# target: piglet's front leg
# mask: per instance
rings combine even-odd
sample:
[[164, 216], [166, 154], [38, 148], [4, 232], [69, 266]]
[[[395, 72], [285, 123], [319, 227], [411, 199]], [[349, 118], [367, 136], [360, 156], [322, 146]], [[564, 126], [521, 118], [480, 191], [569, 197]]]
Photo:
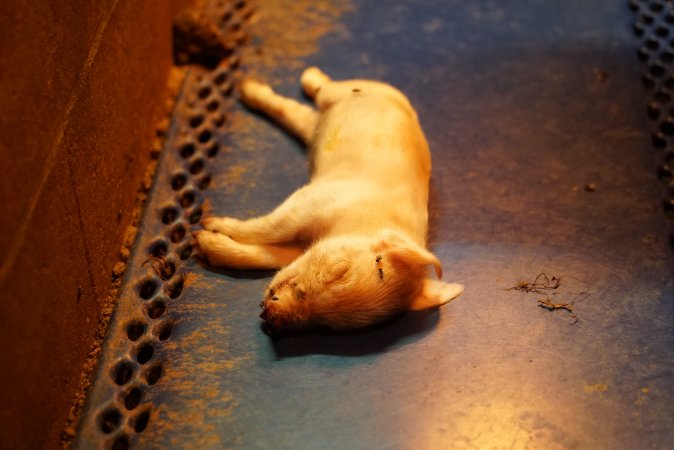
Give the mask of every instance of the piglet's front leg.
[[241, 220], [229, 217], [209, 217], [202, 220], [201, 224], [205, 230], [225, 235], [237, 242], [249, 244], [276, 244], [301, 241], [313, 241], [322, 228], [325, 205], [330, 202], [329, 194], [313, 185], [307, 185], [294, 193], [273, 211], [266, 215], [246, 220]]
[[236, 269], [278, 269], [289, 264], [302, 254], [303, 249], [299, 246], [291, 244], [246, 244], [238, 242], [223, 234], [204, 230], [194, 232], [194, 237], [201, 254], [207, 260], [210, 265]]
[[282, 219], [274, 216], [273, 213], [269, 215], [246, 220], [241, 220], [229, 217], [207, 217], [201, 221], [201, 225], [205, 230], [223, 235], [240, 243], [253, 244], [261, 244], [290, 242], [294, 241], [298, 232], [296, 224], [291, 222], [286, 222], [281, 225]]
[[222, 234], [238, 241], [242, 241], [242, 237], [246, 233], [241, 231], [242, 226], [241, 225], [243, 221], [230, 217], [220, 217], [210, 216], [212, 217], [207, 217], [201, 220], [201, 224], [204, 230]]

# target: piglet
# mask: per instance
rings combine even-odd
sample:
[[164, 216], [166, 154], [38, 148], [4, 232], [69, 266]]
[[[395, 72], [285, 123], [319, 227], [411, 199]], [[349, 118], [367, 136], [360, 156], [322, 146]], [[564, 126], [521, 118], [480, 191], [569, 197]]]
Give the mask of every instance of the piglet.
[[[334, 81], [314, 66], [302, 73], [301, 84], [306, 95], [315, 102], [317, 109], [277, 94], [268, 85], [249, 79], [241, 83], [242, 101], [248, 106], [265, 114], [303, 141], [308, 148], [311, 175], [310, 182], [296, 191], [269, 214], [246, 220], [229, 217], [210, 217], [202, 220], [203, 230], [194, 233], [200, 253], [211, 265], [240, 269], [279, 269], [264, 293], [262, 318], [272, 330], [293, 330], [319, 326], [341, 330], [368, 326], [385, 320], [403, 311], [436, 308], [462, 294], [463, 286], [441, 282], [442, 267], [438, 258], [425, 248], [428, 225], [428, 198], [431, 161], [428, 145], [414, 109], [405, 95], [388, 84], [367, 80]], [[427, 277], [428, 266], [434, 267], [437, 280]]]

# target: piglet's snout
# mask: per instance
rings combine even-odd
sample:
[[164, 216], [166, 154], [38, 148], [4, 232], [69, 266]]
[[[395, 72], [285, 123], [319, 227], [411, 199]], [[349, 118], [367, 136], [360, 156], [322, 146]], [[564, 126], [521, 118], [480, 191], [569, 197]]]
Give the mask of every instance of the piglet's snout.
[[265, 300], [261, 305], [263, 309], [261, 313], [260, 312], [260, 317], [265, 321], [267, 326], [274, 330], [280, 330], [284, 328], [288, 325], [288, 321], [284, 318], [279, 316], [274, 305], [274, 300]]

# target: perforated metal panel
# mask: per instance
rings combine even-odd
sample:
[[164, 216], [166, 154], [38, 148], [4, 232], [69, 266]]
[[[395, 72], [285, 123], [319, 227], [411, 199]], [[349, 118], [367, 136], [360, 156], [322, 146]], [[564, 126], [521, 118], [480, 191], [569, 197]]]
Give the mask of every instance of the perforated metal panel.
[[143, 220], [139, 237], [134, 249], [101, 358], [98, 375], [89, 395], [87, 407], [74, 448], [110, 448], [118, 450], [132, 447], [147, 448], [148, 443], [142, 443], [142, 435], [148, 426], [156, 425], [155, 386], [165, 377], [171, 354], [171, 340], [175, 325], [182, 322], [180, 301], [184, 291], [192, 279], [186, 263], [195, 255], [190, 231], [198, 224], [206, 208], [204, 192], [211, 185], [213, 177], [213, 161], [219, 154], [229, 111], [233, 102], [232, 93], [238, 77], [239, 58], [238, 49], [246, 37], [242, 29], [243, 24], [253, 11], [246, 2], [210, 2], [206, 11], [231, 41], [231, 54], [212, 71], [196, 66], [189, 69], [172, 119], [158, 171]]
[[674, 95], [674, 6], [671, 1], [654, 1], [650, 2], [631, 0], [628, 5], [637, 15], [633, 31], [639, 39], [640, 47], [638, 51], [638, 58], [645, 63], [646, 71], [642, 78], [643, 85], [647, 88], [651, 96], [647, 109], [648, 115], [653, 122], [651, 139], [658, 160], [657, 175], [663, 186], [662, 208], [668, 219], [670, 242], [674, 248], [674, 196], [674, 147], [671, 140], [674, 135], [674, 104], [672, 100]]

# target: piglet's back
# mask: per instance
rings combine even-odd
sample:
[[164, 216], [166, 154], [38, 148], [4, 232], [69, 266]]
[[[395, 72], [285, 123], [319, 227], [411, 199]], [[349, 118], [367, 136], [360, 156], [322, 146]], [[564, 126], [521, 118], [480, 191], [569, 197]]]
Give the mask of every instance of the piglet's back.
[[323, 178], [366, 177], [370, 180], [385, 183], [407, 183], [413, 185], [415, 189], [427, 190], [430, 173], [430, 156], [428, 146], [418, 121], [416, 113], [402, 94], [387, 85], [382, 85], [385, 89], [371, 92], [356, 92], [336, 103], [322, 113], [310, 150], [312, 170], [312, 178]]

